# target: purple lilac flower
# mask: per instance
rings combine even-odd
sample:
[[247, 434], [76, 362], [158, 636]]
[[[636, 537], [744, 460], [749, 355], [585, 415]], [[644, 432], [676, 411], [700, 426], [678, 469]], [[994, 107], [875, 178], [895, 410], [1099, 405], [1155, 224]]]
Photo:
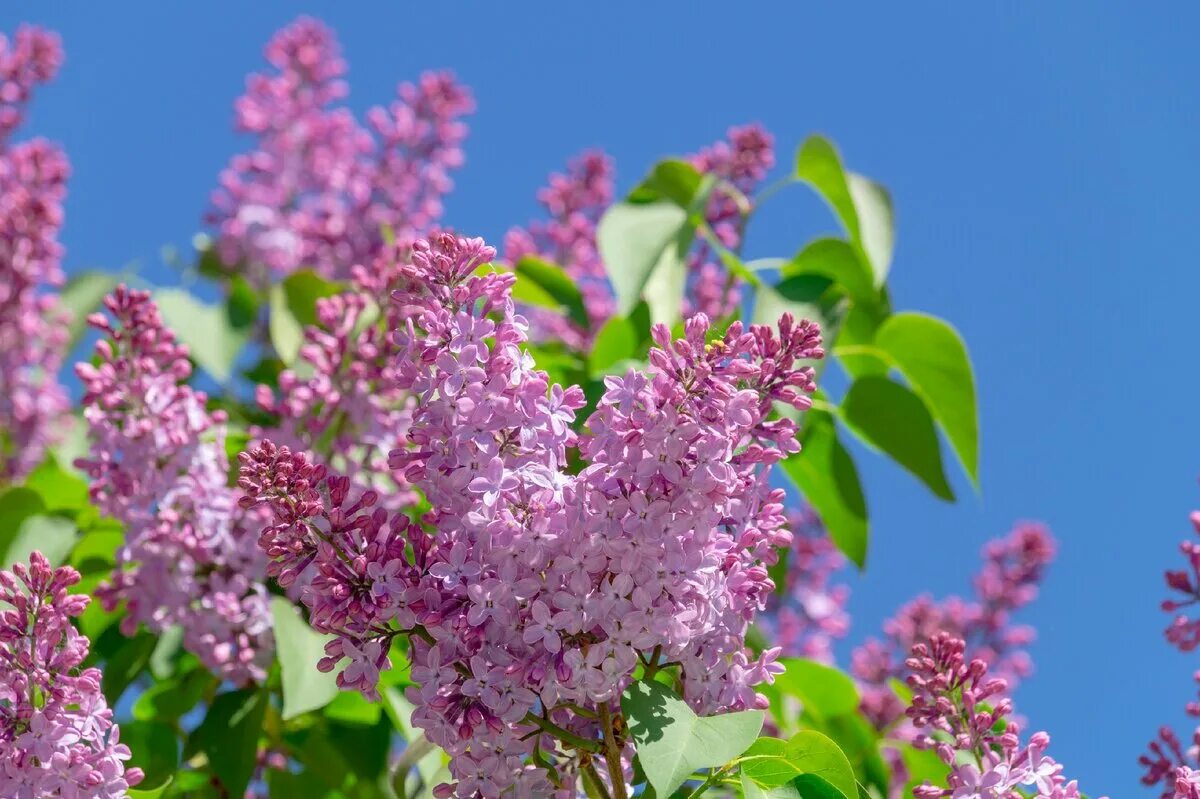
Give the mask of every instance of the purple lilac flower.
[[473, 97], [448, 73], [424, 73], [416, 84], [402, 83], [392, 105], [370, 109], [364, 129], [346, 108], [332, 105], [346, 96], [345, 65], [333, 33], [315, 19], [301, 18], [277, 33], [265, 49], [266, 59], [277, 71], [250, 75], [245, 93], [236, 103], [236, 128], [257, 138], [256, 148], [235, 156], [221, 176], [207, 220], [217, 228], [216, 251], [229, 269], [248, 269], [258, 282], [266, 282], [271, 274], [287, 273], [303, 266], [312, 267], [331, 278], [345, 279], [355, 265], [369, 263], [385, 244], [385, 227], [401, 238], [428, 233], [442, 214], [441, 198], [451, 189], [450, 172], [464, 161], [461, 146], [467, 132], [461, 118], [474, 109]]
[[[802, 363], [822, 355], [817, 327], [784, 316], [778, 330], [735, 324], [712, 342], [704, 315], [688, 320], [685, 338], [673, 342], [664, 326], [655, 327], [650, 371], [611, 378], [582, 439], [569, 424], [585, 400], [579, 387], [552, 386], [524, 349], [529, 323], [513, 307], [511, 274], [476, 270], [496, 256], [483, 242], [442, 234], [414, 244], [403, 286], [392, 293], [400, 324], [394, 335], [396, 384], [416, 398], [405, 446], [391, 453], [391, 466], [422, 491], [432, 508], [418, 523], [386, 509], [377, 490], [365, 490], [300, 453], [265, 441], [241, 457], [243, 506], [269, 508], [273, 517], [259, 541], [281, 585], [305, 584], [301, 595], [315, 629], [335, 635], [319, 668], [337, 671], [340, 685], [373, 696], [397, 635], [408, 636], [413, 675], [414, 723], [450, 754], [454, 783], [437, 795], [496, 796], [504, 789], [551, 795], [555, 776], [532, 757], [552, 757], [569, 774], [599, 735], [597, 718], [611, 711], [640, 663], [677, 670], [679, 690], [697, 710], [708, 713], [766, 705], [753, 687], [778, 673], [776, 649], [754, 658], [745, 647], [746, 629], [773, 589], [767, 569], [792, 536], [784, 527], [783, 492], [769, 486], [770, 467], [798, 447], [794, 422], [768, 419], [774, 401], [808, 408], [814, 372]], [[549, 727], [574, 737], [576, 750], [559, 751], [538, 732]], [[575, 476], [566, 470], [570, 452], [577, 449], [585, 468]], [[626, 766], [633, 750], [621, 739]]]
[[66, 316], [55, 295], [44, 292], [62, 285], [64, 277], [60, 267], [62, 248], [57, 236], [63, 220], [63, 203], [69, 169], [65, 155], [55, 146], [41, 139], [14, 144], [8, 138], [19, 125], [34, 86], [52, 79], [62, 60], [61, 46], [55, 35], [34, 27], [21, 27], [11, 41], [0, 35], [0, 482], [19, 479], [40, 462], [48, 445], [53, 443], [66, 414], [67, 398], [57, 378], [66, 345]]
[[833, 642], [849, 633], [850, 617], [846, 609], [850, 591], [846, 584], [832, 583], [831, 576], [846, 565], [846, 559], [838, 550], [812, 510], [806, 508], [789, 514], [788, 521], [793, 534], [792, 543], [787, 555], [784, 585], [768, 604], [768, 613], [761, 622], [771, 631], [769, 637], [786, 655], [802, 657], [833, 664]]
[[98, 509], [123, 523], [126, 533], [111, 580], [96, 591], [109, 611], [124, 603], [123, 632], [130, 635], [142, 624], [157, 632], [175, 624], [183, 627], [185, 647], [222, 678], [238, 684], [263, 680], [272, 655], [271, 623], [264, 584], [265, 560], [247, 527], [257, 523], [237, 508], [235, 491], [227, 486], [228, 468], [224, 443], [223, 414], [205, 410], [205, 396], [183, 383], [191, 372], [186, 350], [164, 325], [148, 293], [119, 287], [104, 301], [108, 315], [96, 313], [88, 321], [105, 336], [95, 345], [99, 364], [79, 363], [75, 369], [85, 388], [83, 403], [91, 440], [90, 456], [77, 462], [91, 478], [90, 494]]
[[101, 674], [97, 668], [79, 669], [89, 652], [89, 640], [75, 629], [70, 619], [81, 614], [90, 600], [86, 595], [68, 593], [81, 577], [70, 567], [53, 568], [41, 552], [34, 551], [28, 567], [18, 563], [9, 571], [0, 571], [0, 689], [0, 795], [15, 797], [61, 796], [82, 799], [118, 799], [143, 779], [141, 769], [124, 767], [131, 753], [120, 741], [119, 730], [100, 690]]
[[904, 707], [890, 687], [890, 680], [904, 675], [903, 659], [912, 646], [941, 632], [964, 640], [972, 657], [980, 659], [1012, 689], [1032, 672], [1032, 662], [1025, 648], [1035, 637], [1031, 627], [1012, 623], [1012, 614], [1033, 600], [1046, 568], [1055, 555], [1055, 542], [1046, 529], [1039, 524], [1025, 523], [1016, 526], [1008, 536], [988, 542], [983, 551], [985, 562], [974, 580], [975, 599], [967, 600], [954, 596], [938, 601], [923, 595], [902, 607], [894, 617], [883, 624], [883, 639], [870, 639], [852, 652], [851, 671], [859, 679], [865, 714], [882, 730], [901, 718]]
[[1041, 799], [1077, 799], [1081, 796], [1077, 783], [1062, 776], [1062, 766], [1045, 754], [1051, 738], [1044, 732], [1037, 732], [1023, 744], [1018, 724], [1007, 718], [1012, 709], [1005, 680], [988, 677], [988, 667], [984, 659], [965, 660], [966, 642], [942, 631], [926, 643], [917, 643], [905, 663], [913, 699], [905, 713], [919, 732], [914, 742], [918, 748], [933, 750], [950, 769], [945, 787], [924, 783], [912, 791], [919, 799], [1021, 799], [1026, 796]]

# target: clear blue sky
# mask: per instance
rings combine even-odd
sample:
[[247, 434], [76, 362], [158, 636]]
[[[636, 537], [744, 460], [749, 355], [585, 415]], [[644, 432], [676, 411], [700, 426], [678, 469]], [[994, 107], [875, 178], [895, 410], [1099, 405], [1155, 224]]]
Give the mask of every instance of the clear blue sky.
[[[1053, 752], [1093, 795], [1140, 796], [1135, 759], [1160, 722], [1181, 722], [1196, 662], [1169, 649], [1162, 639], [1161, 570], [1174, 563], [1189, 509], [1200, 504], [1195, 362], [1200, 109], [1195, 83], [1200, 61], [1194, 38], [1200, 7], [1179, 2], [1148, 10], [1131, 3], [880, 4], [835, 10], [779, 5], [613, 2], [598, 4], [303, 3], [338, 30], [351, 65], [351, 103], [357, 110], [390, 99], [394, 84], [428, 67], [452, 67], [475, 91], [479, 107], [447, 214], [454, 227], [493, 239], [537, 212], [532, 195], [546, 174], [582, 147], [600, 145], [616, 156], [625, 189], [656, 156], [687, 151], [718, 137], [729, 124], [758, 119], [776, 134], [783, 159], [812, 130], [831, 134], [852, 166], [890, 186], [899, 209], [899, 240], [893, 279], [896, 304], [946, 316], [962, 330], [974, 355], [982, 402], [983, 494], [947, 507], [880, 459], [861, 457], [876, 526], [869, 575], [856, 585], [852, 608], [860, 637], [917, 590], [962, 591], [983, 541], [1021, 518], [1045, 519], [1060, 540], [1061, 554], [1029, 619], [1038, 626], [1037, 673], [1018, 694], [1021, 711], [1054, 735]], [[241, 144], [231, 132], [231, 104], [271, 33], [301, 10], [301, 3], [3, 4], [0, 27], [8, 31], [24, 18], [61, 31], [69, 59], [57, 82], [40, 95], [27, 130], [64, 142], [74, 166], [65, 235], [68, 268], [117, 267], [139, 258], [153, 277], [161, 245], [189, 243], [219, 169]], [[748, 255], [782, 255], [832, 224], [823, 207], [799, 190], [773, 204], [752, 230]]]

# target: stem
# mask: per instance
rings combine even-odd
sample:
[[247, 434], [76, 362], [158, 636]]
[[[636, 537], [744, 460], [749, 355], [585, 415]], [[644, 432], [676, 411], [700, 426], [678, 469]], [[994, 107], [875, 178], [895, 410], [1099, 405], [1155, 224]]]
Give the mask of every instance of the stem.
[[599, 718], [605, 742], [604, 753], [606, 764], [613, 787], [614, 799], [628, 799], [620, 750], [613, 729], [613, 720], [607, 702], [600, 702], [599, 707]]
[[713, 770], [708, 776], [693, 792], [688, 795], [688, 799], [696, 799], [706, 792], [708, 788], [715, 784], [719, 781], [730, 766], [724, 766]]
[[648, 660], [644, 661], [645, 665], [645, 671], [644, 680], [652, 680], [660, 667], [658, 661], [661, 656], [661, 645], [657, 645], [652, 652]]
[[567, 744], [579, 750], [594, 753], [600, 753], [601, 749], [599, 742], [584, 738], [561, 727], [529, 711], [522, 722], [533, 724]]

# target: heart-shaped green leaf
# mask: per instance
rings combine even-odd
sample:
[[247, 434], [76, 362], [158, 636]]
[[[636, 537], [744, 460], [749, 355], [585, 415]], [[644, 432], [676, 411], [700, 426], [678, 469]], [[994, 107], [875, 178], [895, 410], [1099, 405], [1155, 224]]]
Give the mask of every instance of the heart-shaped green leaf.
[[622, 696], [621, 705], [636, 745], [638, 759], [649, 782], [659, 796], [666, 797], [691, 777], [695, 771], [724, 765], [744, 752], [754, 741], [762, 727], [764, 717], [762, 711], [745, 711], [701, 718], [681, 698], [665, 685], [654, 681], [640, 681], [632, 684]]
[[316, 632], [304, 622], [295, 606], [284, 597], [273, 597], [271, 606], [278, 657], [282, 670], [283, 719], [287, 720], [311, 710], [324, 707], [338, 695], [335, 673], [318, 672], [317, 663], [324, 655], [325, 636]]

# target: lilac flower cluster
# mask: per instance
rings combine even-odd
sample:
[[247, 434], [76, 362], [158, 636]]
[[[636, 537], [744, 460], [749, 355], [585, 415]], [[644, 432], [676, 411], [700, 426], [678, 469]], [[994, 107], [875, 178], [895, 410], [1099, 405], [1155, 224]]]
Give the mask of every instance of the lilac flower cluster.
[[972, 657], [983, 661], [1011, 687], [1030, 674], [1033, 666], [1025, 648], [1034, 638], [1033, 628], [1012, 623], [1012, 614], [1033, 601], [1045, 570], [1055, 555], [1055, 543], [1047, 530], [1039, 524], [1023, 523], [1003, 538], [991, 541], [984, 547], [984, 565], [974, 578], [975, 600], [952, 597], [938, 601], [924, 595], [907, 604], [883, 626], [884, 640], [870, 639], [852, 653], [851, 672], [858, 678], [863, 698], [863, 711], [879, 729], [884, 729], [903, 716], [903, 705], [890, 688], [890, 680], [904, 675], [903, 659], [912, 646], [943, 632], [965, 641]]
[[383, 245], [385, 227], [401, 238], [429, 232], [442, 213], [441, 198], [451, 189], [450, 171], [462, 164], [466, 129], [460, 118], [474, 110], [472, 96], [447, 73], [425, 73], [416, 84], [400, 84], [393, 104], [370, 109], [364, 129], [347, 109], [331, 105], [346, 95], [345, 66], [333, 33], [315, 19], [301, 18], [275, 35], [264, 52], [275, 73], [251, 75], [245, 93], [236, 103], [236, 127], [257, 137], [256, 149], [236, 156], [222, 174], [208, 219], [218, 230], [216, 250], [227, 267], [249, 269], [263, 283], [271, 273], [288, 273], [302, 266], [313, 267], [330, 278], [346, 278], [354, 264], [368, 263]]
[[[504, 257], [511, 264], [528, 255], [541, 257], [563, 267], [579, 287], [590, 322], [589, 330], [598, 330], [615, 311], [615, 301], [596, 242], [596, 229], [600, 218], [614, 200], [614, 170], [611, 158], [599, 151], [589, 151], [571, 160], [565, 174], [551, 174], [549, 185], [538, 191], [538, 199], [550, 216], [549, 221], [534, 221], [525, 228], [515, 228], [509, 231], [504, 242]], [[538, 309], [530, 309], [530, 318], [540, 338], [559, 340], [573, 347], [583, 347], [591, 334], [563, 316]]]
[[385, 298], [403, 285], [399, 266], [409, 255], [411, 243], [400, 243], [384, 249], [370, 268], [354, 267], [349, 291], [317, 301], [317, 325], [305, 327], [305, 343], [298, 352], [305, 369], [282, 371], [276, 389], [259, 384], [256, 397], [260, 407], [277, 418], [268, 431], [258, 430], [259, 435], [269, 435], [274, 443], [306, 453], [351, 479], [360, 488], [381, 490], [385, 507], [392, 511], [413, 504], [416, 498], [402, 477], [388, 467], [388, 453], [403, 444], [409, 427], [414, 399], [397, 385], [395, 371], [399, 353], [389, 332], [398, 325], [397, 307], [385, 301], [381, 309], [376, 298]]
[[919, 748], [932, 749], [950, 769], [945, 788], [925, 783], [912, 791], [920, 799], [1026, 799], [1078, 799], [1081, 795], [1076, 782], [1064, 779], [1061, 765], [1045, 754], [1051, 738], [1044, 732], [1036, 733], [1023, 745], [1018, 726], [1007, 717], [1012, 709], [1004, 679], [987, 677], [988, 667], [983, 659], [966, 660], [964, 641], [945, 632], [936, 634], [928, 643], [916, 643], [905, 665], [910, 673], [906, 680], [914, 695], [906, 714], [920, 732], [915, 743]]
[[81, 577], [70, 567], [53, 568], [41, 552], [34, 551], [28, 567], [17, 563], [11, 571], [0, 571], [0, 691], [0, 795], [8, 797], [71, 797], [75, 799], [118, 799], [143, 778], [139, 768], [124, 768], [131, 751], [119, 741], [119, 733], [100, 687], [101, 674], [96, 668], [79, 669], [89, 652], [89, 641], [70, 622], [82, 613], [90, 599], [85, 595], [68, 593]]
[[[673, 671], [682, 694], [699, 712], [766, 706], [753, 687], [778, 673], [777, 648], [754, 658], [745, 647], [746, 629], [774, 587], [766, 570], [792, 536], [784, 527], [783, 492], [768, 485], [771, 465], [799, 448], [792, 420], [768, 420], [773, 401], [808, 408], [814, 372], [802, 362], [823, 356], [817, 327], [784, 317], [776, 331], [736, 324], [710, 341], [710, 323], [702, 314], [687, 321], [685, 338], [673, 342], [664, 326], [655, 327], [650, 372], [611, 377], [581, 440], [571, 426], [585, 399], [579, 388], [552, 385], [523, 348], [529, 324], [513, 307], [511, 273], [480, 269], [496, 256], [482, 241], [442, 234], [413, 245], [406, 283], [392, 294], [403, 323], [395, 333], [397, 385], [417, 398], [406, 446], [392, 453], [391, 466], [422, 491], [432, 507], [419, 524], [381, 507], [377, 491], [363, 491], [300, 454], [266, 441], [241, 457], [243, 505], [270, 507], [274, 521], [261, 532], [260, 545], [271, 559], [268, 571], [286, 587], [313, 571], [301, 596], [316, 630], [334, 634], [320, 668], [340, 669], [338, 684], [371, 695], [399, 635], [408, 637], [415, 724], [449, 753], [455, 783], [438, 795], [550, 795], [603, 749], [615, 795], [622, 796], [631, 749], [620, 724], [618, 699], [637, 669]], [[566, 468], [575, 449], [583, 469], [573, 476]]]
[[[1185, 745], [1169, 726], [1160, 727], [1157, 738], [1149, 743], [1147, 752], [1138, 758], [1145, 771], [1141, 779], [1143, 785], [1160, 787], [1163, 799], [1200, 797], [1200, 722], [1191, 734], [1189, 745]], [[1175, 615], [1165, 631], [1167, 641], [1184, 653], [1194, 652], [1200, 644], [1200, 619], [1186, 613], [1200, 601], [1200, 544], [1192, 540], [1183, 540], [1180, 549], [1188, 568], [1169, 570], [1165, 573], [1165, 582], [1172, 595], [1161, 603], [1162, 610]], [[1190, 717], [1200, 719], [1200, 697], [1186, 703], [1185, 710]], [[1200, 511], [1195, 511], [1189, 516], [1194, 531], [1200, 535]], [[1200, 671], [1196, 671], [1195, 680], [1200, 685]]]
[[11, 42], [0, 35], [0, 482], [21, 478], [40, 461], [67, 409], [66, 394], [56, 378], [66, 347], [65, 316], [56, 297], [43, 291], [61, 285], [64, 278], [60, 265], [63, 249], [57, 238], [63, 216], [62, 206], [69, 169], [65, 156], [57, 147], [41, 139], [11, 145], [8, 138], [23, 120], [24, 106], [35, 86], [54, 77], [63, 57], [57, 37], [38, 28], [22, 27]]
[[119, 287], [103, 302], [112, 319], [98, 312], [88, 322], [105, 335], [95, 346], [99, 364], [79, 363], [75, 369], [86, 390], [82, 402], [91, 437], [91, 456], [76, 463], [91, 477], [90, 495], [99, 510], [123, 523], [126, 533], [111, 580], [95, 592], [109, 611], [124, 603], [122, 630], [130, 635], [142, 624], [157, 632], [176, 624], [183, 628], [185, 646], [216, 674], [238, 685], [262, 680], [272, 655], [270, 618], [263, 578], [266, 563], [247, 528], [255, 522], [236, 507], [236, 492], [229, 487], [222, 414], [205, 410], [205, 396], [182, 383], [191, 372], [186, 350], [165, 327], [148, 293]]
[[[551, 175], [549, 185], [537, 193], [550, 218], [507, 233], [503, 255], [510, 264], [529, 254], [544, 258], [562, 267], [579, 284], [592, 330], [598, 330], [615, 311], [615, 301], [596, 242], [596, 226], [613, 199], [613, 164], [602, 152], [591, 151], [574, 158], [565, 173]], [[723, 246], [736, 250], [741, 243], [745, 218], [744, 197], [753, 193], [774, 164], [773, 137], [757, 124], [730, 128], [727, 141], [719, 141], [688, 159], [697, 170], [725, 181], [714, 189], [705, 212], [706, 220]], [[740, 298], [737, 281], [727, 274], [708, 244], [700, 238], [689, 257], [687, 313], [705, 313], [712, 318], [723, 318], [736, 308]], [[568, 320], [534, 308], [529, 314], [538, 337], [563, 341], [572, 346], [585, 346], [591, 334]]]
[[[742, 242], [747, 214], [745, 199], [751, 196], [775, 163], [773, 136], [760, 126], [752, 125], [729, 128], [727, 141], [716, 142], [690, 159], [699, 172], [711, 175], [722, 180], [714, 189], [705, 212], [705, 218], [720, 244], [730, 250], [737, 250]], [[715, 318], [725, 317], [736, 309], [741, 299], [738, 281], [721, 266], [709, 244], [701, 241], [689, 258], [689, 278], [688, 313], [703, 312]]]
[[831, 576], [846, 565], [846, 559], [836, 547], [821, 524], [818, 516], [809, 508], [789, 513], [789, 526], [793, 533], [792, 545], [786, 556], [786, 568], [783, 590], [772, 599], [764, 625], [770, 632], [771, 639], [786, 655], [803, 657], [833, 664], [833, 642], [847, 635], [851, 620], [846, 609], [850, 591], [846, 584], [831, 584]]

